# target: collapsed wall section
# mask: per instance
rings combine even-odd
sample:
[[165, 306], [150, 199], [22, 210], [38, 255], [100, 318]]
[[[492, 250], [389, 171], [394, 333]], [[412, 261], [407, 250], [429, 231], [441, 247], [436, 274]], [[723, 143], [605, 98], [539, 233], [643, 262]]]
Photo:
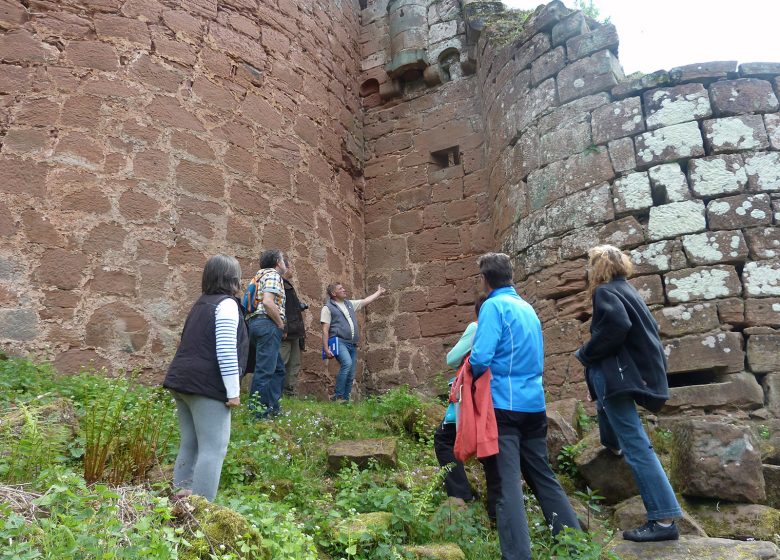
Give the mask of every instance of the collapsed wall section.
[[[7, 1], [0, 12], [0, 189], [0, 337], [4, 349], [52, 358], [57, 368], [68, 373], [91, 361], [98, 366], [163, 372], [173, 354], [186, 311], [200, 292], [200, 272], [207, 256], [220, 251], [240, 256], [245, 281], [256, 271], [259, 251], [275, 247], [290, 251], [302, 301], [320, 304], [326, 283], [334, 276], [362, 286], [364, 277], [362, 199], [362, 116], [354, 79], [359, 71], [357, 1], [225, 0], [113, 0]], [[325, 394], [324, 369], [314, 355], [305, 357], [303, 382], [312, 392]], [[312, 335], [319, 340], [319, 317], [304, 313]]]
[[583, 370], [572, 354], [588, 336], [591, 303], [586, 299], [586, 249], [599, 243], [612, 243], [629, 252], [636, 267], [632, 282], [653, 311], [664, 341], [673, 395], [668, 408], [758, 408], [764, 405], [763, 382], [772, 412], [780, 412], [777, 384], [780, 313], [780, 230], [777, 226], [780, 215], [780, 64], [721, 62], [694, 64], [625, 81], [617, 58], [618, 38], [613, 25], [601, 25], [553, 1], [528, 20], [520, 37], [505, 48], [480, 38], [478, 76], [485, 107], [487, 149], [494, 230], [498, 244], [515, 258], [519, 291], [532, 302], [543, 323], [546, 348], [546, 387], [553, 398], [585, 395]]

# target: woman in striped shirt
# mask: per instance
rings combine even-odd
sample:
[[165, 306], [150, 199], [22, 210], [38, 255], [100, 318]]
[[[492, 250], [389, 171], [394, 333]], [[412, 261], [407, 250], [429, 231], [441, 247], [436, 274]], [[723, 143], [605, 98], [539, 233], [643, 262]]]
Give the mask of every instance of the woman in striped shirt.
[[246, 366], [249, 343], [245, 324], [241, 316], [236, 295], [240, 289], [241, 268], [234, 257], [219, 254], [210, 258], [204, 267], [202, 279], [202, 294], [192, 307], [185, 322], [179, 347], [170, 366], [163, 385], [172, 391], [176, 404], [181, 436], [180, 448], [174, 468], [174, 485], [179, 488], [178, 497], [194, 493], [211, 500], [216, 496], [223, 461], [226, 453], [230, 435], [230, 409], [239, 405], [239, 374]]

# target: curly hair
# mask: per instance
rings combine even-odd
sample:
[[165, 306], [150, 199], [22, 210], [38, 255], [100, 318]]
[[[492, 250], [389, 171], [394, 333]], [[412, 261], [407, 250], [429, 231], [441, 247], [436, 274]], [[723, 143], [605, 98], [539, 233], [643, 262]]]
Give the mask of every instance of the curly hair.
[[600, 285], [609, 282], [617, 277], [629, 277], [633, 270], [633, 265], [629, 257], [618, 248], [611, 245], [601, 245], [591, 248], [588, 252], [589, 259], [588, 266], [588, 291], [592, 294], [595, 289]]

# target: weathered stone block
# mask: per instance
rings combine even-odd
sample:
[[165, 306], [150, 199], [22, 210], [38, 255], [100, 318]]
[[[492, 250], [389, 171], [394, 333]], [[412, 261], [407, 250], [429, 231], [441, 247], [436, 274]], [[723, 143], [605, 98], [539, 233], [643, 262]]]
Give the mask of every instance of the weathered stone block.
[[644, 560], [648, 558], [665, 558], [665, 560], [686, 560], [692, 558], [706, 559], [721, 558], [762, 558], [771, 559], [780, 553], [780, 549], [772, 542], [747, 542], [714, 538], [705, 538], [682, 536], [679, 541], [680, 552], [670, 552], [668, 543], [663, 542], [655, 543], [640, 543], [618, 540], [615, 545], [610, 545], [610, 551], [623, 560]]
[[696, 303], [694, 304], [684, 304], [672, 307], [666, 307], [652, 312], [657, 323], [662, 337], [679, 337], [685, 335], [710, 331], [720, 328], [716, 305], [712, 303]]
[[748, 366], [753, 373], [761, 373], [776, 372], [780, 371], [780, 332], [773, 334], [753, 334], [747, 337], [747, 351], [746, 351]]
[[780, 63], [766, 62], [748, 62], [739, 65], [739, 73], [740, 77], [748, 77], [771, 78], [780, 74]]
[[603, 144], [611, 140], [637, 134], [645, 131], [645, 125], [642, 113], [641, 101], [639, 97], [632, 97], [594, 109], [592, 114], [593, 140], [594, 144]]
[[557, 321], [546, 323], [543, 332], [543, 338], [545, 342], [545, 353], [548, 354], [572, 353], [577, 350], [582, 343], [582, 339], [580, 331], [580, 321], [568, 320], [570, 321]]
[[575, 462], [581, 475], [590, 488], [598, 488], [607, 503], [612, 504], [620, 502], [630, 497], [638, 494], [638, 489], [630, 468], [622, 457], [617, 457], [599, 443], [598, 430], [593, 430], [581, 440], [584, 442], [582, 451], [575, 458]]
[[564, 47], [558, 47], [544, 54], [533, 62], [531, 68], [531, 81], [532, 85], [536, 85], [548, 78], [557, 74], [566, 64], [566, 57]]
[[0, 339], [16, 341], [30, 341], [36, 338], [39, 333], [39, 321], [37, 313], [31, 309], [21, 309], [5, 308], [0, 310]]
[[670, 398], [665, 404], [663, 413], [672, 413], [689, 410], [713, 410], [717, 409], [738, 410], [754, 410], [760, 408], [764, 405], [764, 393], [761, 386], [756, 380], [755, 376], [750, 373], [742, 372], [729, 375], [726, 382], [670, 388]]
[[720, 321], [723, 325], [739, 325], [743, 324], [745, 320], [744, 305], [744, 301], [740, 298], [728, 298], [717, 301], [718, 314]]
[[653, 205], [650, 182], [646, 172], [635, 172], [615, 180], [613, 187], [613, 200], [616, 215], [632, 213], [640, 213], [645, 211]]
[[590, 152], [583, 152], [564, 161], [556, 162], [529, 175], [527, 180], [530, 206], [532, 210], [540, 209], [550, 202], [560, 198], [565, 194], [570, 194], [614, 178], [614, 172], [606, 149], [601, 148]]
[[751, 150], [759, 150], [768, 147], [769, 143], [762, 115], [742, 115], [733, 117], [726, 117], [704, 121], [703, 127], [705, 140], [708, 150], [714, 153]]
[[768, 298], [752, 299], [750, 298], [745, 300], [744, 304], [745, 308], [745, 323], [749, 326], [763, 326], [780, 327], [780, 299], [776, 298]]
[[748, 179], [746, 174], [742, 157], [738, 154], [727, 154], [718, 156], [690, 160], [688, 172], [691, 190], [699, 197], [712, 197], [741, 192], [747, 183]]
[[689, 420], [676, 423], [673, 427], [673, 458], [671, 479], [676, 489], [686, 496], [708, 497], [734, 501], [755, 503], [763, 501], [766, 496], [760, 455], [757, 444], [749, 428], [722, 423], [697, 420]]
[[[720, 503], [713, 505], [704, 502], [697, 504], [691, 504], [690, 511], [700, 522], [710, 536], [747, 541], [772, 541], [780, 530], [780, 511], [765, 505], [751, 504]], [[762, 478], [765, 471], [762, 465]]]
[[608, 143], [609, 156], [615, 171], [619, 173], [636, 169], [636, 161], [634, 144], [632, 138], [622, 138]]
[[780, 153], [776, 152], [760, 152], [754, 154], [745, 156], [745, 169], [748, 179], [748, 190], [753, 191], [758, 191], [773, 192], [780, 191]]
[[770, 224], [772, 220], [772, 212], [769, 195], [763, 194], [756, 195], [741, 195], [716, 199], [707, 204], [707, 220], [710, 229], [736, 229]]
[[765, 126], [768, 134], [771, 148], [776, 150], [780, 150], [780, 113], [770, 114], [764, 115]]
[[648, 130], [664, 127], [708, 117], [712, 115], [712, 110], [707, 92], [701, 84], [686, 84], [670, 88], [661, 88], [648, 91], [643, 94]]
[[780, 412], [780, 373], [770, 373], [765, 375], [762, 384], [766, 394], [767, 400], [767, 407], [773, 414], [776, 418]]
[[635, 79], [626, 81], [612, 89], [611, 94], [614, 99], [619, 99], [640, 94], [647, 89], [659, 87], [670, 83], [669, 75], [667, 71], [663, 70], [659, 70], [650, 74], [645, 75]]
[[609, 50], [602, 50], [593, 55], [575, 62], [569, 65], [559, 72], [557, 79], [560, 102], [564, 103], [588, 95], [608, 90], [619, 82], [623, 77], [623, 71], [616, 57]]
[[701, 133], [696, 122], [688, 122], [658, 129], [643, 134], [635, 138], [638, 165], [645, 167], [691, 157], [699, 157], [705, 155]]
[[716, 116], [731, 116], [749, 113], [769, 113], [777, 111], [780, 105], [772, 89], [772, 85], [768, 81], [750, 78], [720, 81], [710, 84], [710, 95]]
[[664, 282], [668, 299], [672, 303], [714, 299], [741, 295], [742, 287], [737, 274], [733, 266], [720, 265], [711, 267], [700, 267], [670, 272], [664, 277]]
[[723, 373], [732, 373], [742, 371], [744, 364], [744, 356], [742, 350], [742, 334], [734, 332], [728, 332], [714, 331], [709, 333], [686, 336], [679, 338], [664, 340], [664, 349], [668, 359], [667, 373], [671, 374], [707, 370], [713, 370]]
[[584, 97], [570, 102], [554, 109], [548, 114], [541, 117], [538, 122], [538, 130], [542, 134], [558, 128], [570, 126], [575, 123], [586, 122], [589, 120], [591, 111], [610, 102], [609, 94], [603, 93], [593, 95]]
[[397, 460], [397, 441], [393, 438], [383, 438], [381, 439], [349, 440], [339, 441], [329, 446], [327, 451], [328, 461], [328, 468], [330, 472], [337, 472], [344, 466], [354, 462], [359, 468], [367, 468], [371, 459], [386, 467], [395, 467]]
[[780, 296], [780, 262], [776, 261], [753, 261], [746, 263], [743, 272], [743, 279], [746, 295], [756, 297]]
[[619, 38], [615, 26], [611, 24], [607, 24], [596, 29], [590, 32], [573, 37], [566, 42], [567, 51], [569, 59], [573, 61], [605, 49], [609, 50], [616, 53], [619, 43]]
[[631, 278], [628, 281], [637, 291], [647, 305], [663, 304], [665, 301], [663, 286], [661, 276], [657, 275], [642, 276]]
[[540, 143], [541, 165], [545, 166], [554, 161], [557, 161], [582, 152], [592, 144], [590, 126], [588, 122], [580, 122], [564, 128], [560, 128], [543, 135], [540, 139]]
[[612, 222], [602, 226], [583, 228], [561, 238], [560, 255], [562, 259], [568, 260], [585, 255], [590, 248], [598, 244], [605, 243], [624, 248], [628, 248], [645, 243], [643, 228], [632, 215]]
[[747, 229], [744, 233], [750, 252], [750, 256], [752, 260], [772, 259], [780, 256], [780, 228], [772, 227]]
[[650, 215], [648, 225], [648, 237], [653, 240], [675, 237], [681, 235], [700, 232], [706, 229], [705, 210], [703, 202], [696, 200], [675, 202], [660, 206], [656, 206], [650, 209]]
[[[613, 518], [614, 525], [618, 531], [623, 530], [628, 530], [642, 525], [647, 519], [647, 513], [642, 500], [641, 496], [636, 496], [616, 505]], [[695, 535], [703, 537], [707, 536], [705, 532], [694, 518], [683, 510], [683, 517], [675, 520], [681, 535]]]
[[583, 260], [572, 261], [564, 262], [544, 270], [534, 276], [537, 286], [537, 299], [553, 299], [586, 290], [586, 281], [585, 272], [583, 268], [584, 264]]
[[568, 39], [587, 33], [589, 29], [587, 22], [584, 15], [581, 11], [576, 11], [562, 20], [554, 26], [551, 33], [553, 46], [564, 45]]
[[705, 265], [726, 262], [744, 262], [748, 257], [748, 247], [740, 229], [734, 231], [721, 231], [704, 233], [685, 236], [682, 240], [683, 246], [689, 262], [695, 266]]
[[677, 67], [669, 71], [670, 80], [674, 83], [682, 83], [692, 81], [705, 82], [725, 78], [736, 71], [737, 61], [711, 61], [713, 62], [698, 63]]
[[630, 257], [634, 265], [634, 273], [639, 275], [662, 272], [666, 272], [670, 270], [674, 252], [680, 252], [680, 246], [678, 241], [661, 241], [644, 246], [638, 247], [629, 252]]
[[668, 202], [677, 202], [691, 199], [691, 195], [686, 177], [678, 163], [670, 163], [652, 167], [648, 169], [648, 174], [653, 192], [658, 198]]

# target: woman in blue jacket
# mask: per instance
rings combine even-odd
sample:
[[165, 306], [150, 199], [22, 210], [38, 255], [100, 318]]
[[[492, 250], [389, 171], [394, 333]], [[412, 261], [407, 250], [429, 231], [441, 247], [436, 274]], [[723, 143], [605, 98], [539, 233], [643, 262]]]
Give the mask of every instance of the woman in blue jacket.
[[666, 359], [655, 320], [640, 295], [626, 279], [633, 269], [629, 258], [614, 246], [602, 245], [589, 250], [588, 281], [593, 307], [590, 340], [574, 354], [586, 368], [586, 378], [591, 396], [596, 399], [601, 443], [617, 455], [622, 455], [632, 470], [646, 509], [648, 522], [640, 527], [623, 533], [623, 539], [639, 542], [674, 540], [680, 537], [674, 519], [683, 515], [668, 479], [654, 451], [637, 412], [636, 403], [653, 412], [658, 412], [669, 397], [666, 373]]

